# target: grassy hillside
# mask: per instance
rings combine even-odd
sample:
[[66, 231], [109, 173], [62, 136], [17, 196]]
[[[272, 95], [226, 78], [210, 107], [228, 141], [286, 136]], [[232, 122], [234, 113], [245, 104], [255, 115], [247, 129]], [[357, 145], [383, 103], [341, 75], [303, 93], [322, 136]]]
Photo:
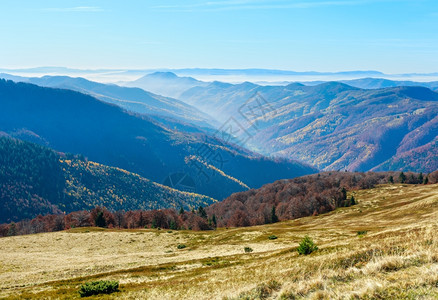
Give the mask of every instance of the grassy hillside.
[[[119, 280], [121, 288], [119, 293], [98, 298], [151, 299], [387, 299], [436, 299], [438, 295], [438, 189], [438, 185], [395, 185], [380, 185], [374, 189], [356, 191], [354, 195], [359, 202], [357, 206], [339, 209], [328, 214], [261, 226], [203, 232], [144, 230], [119, 231], [88, 228], [74, 229], [70, 231], [4, 238], [0, 239], [0, 297], [10, 299], [29, 297], [42, 298], [79, 298], [78, 290], [80, 283], [104, 279]], [[310, 235], [320, 249], [308, 256], [300, 256], [295, 249], [304, 235]], [[251, 247], [254, 252], [244, 253], [244, 247]], [[279, 239], [271, 240], [267, 238], [275, 234]], [[187, 245], [185, 249], [177, 249], [180, 244]]]

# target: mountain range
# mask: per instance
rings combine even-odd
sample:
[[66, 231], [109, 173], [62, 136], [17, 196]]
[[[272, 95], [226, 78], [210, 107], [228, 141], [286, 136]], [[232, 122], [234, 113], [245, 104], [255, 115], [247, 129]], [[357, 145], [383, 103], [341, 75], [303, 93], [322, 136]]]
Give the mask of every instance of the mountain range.
[[[33, 218], [36, 214], [68, 212], [102, 205], [114, 210], [123, 209], [192, 208], [222, 200], [237, 192], [253, 196], [253, 189], [275, 181], [315, 173], [319, 170], [378, 171], [409, 171], [429, 173], [438, 169], [438, 97], [436, 82], [421, 83], [370, 78], [340, 82], [291, 83], [286, 85], [261, 85], [249, 82], [234, 84], [216, 81], [206, 82], [165, 72], [157, 72], [121, 86], [62, 76], [23, 77], [1, 73], [0, 78], [0, 137], [2, 166], [1, 195], [5, 221]], [[228, 213], [222, 224], [233, 224], [242, 218], [232, 216], [239, 206], [237, 193], [222, 204], [211, 206]], [[270, 206], [265, 203], [261, 210], [248, 212], [258, 223], [269, 217]], [[305, 214], [325, 211], [314, 202]]]
[[[438, 163], [435, 158], [437, 137], [436, 120], [436, 94], [423, 86], [433, 89], [437, 89], [437, 82], [392, 81], [380, 78], [366, 78], [341, 82], [292, 83], [285, 86], [263, 86], [248, 82], [237, 84], [218, 82], [207, 83], [188, 77], [181, 77], [169, 72], [157, 72], [127, 84], [135, 86], [144, 83], [147, 88], [155, 88], [155, 92], [165, 93], [167, 86], [170, 94], [179, 95], [180, 100], [157, 95], [138, 88], [132, 88], [94, 82], [79, 78], [56, 76], [46, 76], [39, 78], [29, 78], [6, 75], [0, 75], [18, 81], [29, 82], [43, 86], [72, 89], [88, 94], [131, 111], [144, 114], [170, 129], [199, 134], [217, 135], [217, 128], [223, 129], [232, 126], [243, 129], [238, 137], [245, 142], [243, 146], [266, 155], [299, 160], [323, 170], [337, 170], [364, 171], [409, 170], [419, 172], [432, 172], [438, 167]], [[255, 103], [264, 115], [247, 114]], [[231, 140], [239, 145], [239, 138]]]
[[220, 139], [220, 136], [199, 132], [187, 132], [170, 128], [148, 116], [128, 112], [115, 105], [104, 102], [85, 94], [69, 90], [40, 87], [32, 84], [0, 80], [0, 130], [9, 136], [37, 143], [51, 148], [59, 152], [82, 154], [90, 160], [98, 163], [123, 169], [156, 182], [162, 182], [173, 173], [186, 173], [196, 182], [196, 192], [220, 200], [235, 192], [259, 187], [266, 183], [283, 178], [288, 178], [316, 172], [317, 170], [305, 164], [285, 159], [270, 159]]
[[[13, 69], [1, 68], [0, 72], [19, 73], [42, 73], [46, 74], [51, 73], [88, 73], [111, 72], [151, 73], [156, 72], [172, 72], [176, 74], [216, 74], [220, 75], [229, 74], [271, 74], [282, 75], [305, 74], [313, 75], [318, 74], [324, 75], [337, 74], [350, 74], [362, 76], [370, 75], [374, 76], [385, 75], [385, 73], [374, 70], [357, 70], [333, 72], [311, 71], [295, 71], [289, 70], [267, 69], [258, 68], [238, 69], [208, 68], [194, 68], [172, 69], [80, 69], [52, 66], [47, 66], [43, 67]], [[392, 76], [407, 76], [422, 75], [437, 76], [438, 72], [432, 73], [410, 73], [392, 74]]]
[[154, 69], [76, 69], [61, 67], [37, 67], [35, 68], [11, 69], [1, 68], [0, 72], [18, 75], [27, 76], [59, 75], [64, 76], [80, 76], [95, 80], [107, 82], [121, 82], [134, 81], [148, 74], [152, 74], [158, 72], [162, 72], [166, 73], [171, 72], [179, 76], [188, 77], [193, 77], [199, 80], [209, 81], [218, 80], [222, 80], [234, 82], [240, 82], [246, 80], [251, 80], [255, 82], [267, 81], [267, 82], [324, 80], [324, 81], [356, 79], [368, 77], [383, 78], [393, 80], [422, 80], [426, 81], [437, 80], [438, 73], [417, 73], [387, 74], [373, 70], [359, 70], [332, 72], [304, 71], [299, 71], [268, 69], [244, 69], [196, 68], [174, 69], [163, 69], [165, 68]]
[[196, 131], [196, 127], [208, 130], [214, 128], [217, 122], [210, 116], [187, 104], [179, 100], [154, 94], [139, 88], [122, 87], [114, 84], [104, 84], [87, 80], [83, 78], [76, 78], [65, 76], [22, 77], [5, 74], [0, 74], [0, 78], [21, 82], [31, 83], [39, 86], [66, 89], [77, 91], [86, 94], [90, 95], [105, 102], [115, 104], [129, 111], [141, 114], [146, 114], [150, 117], [160, 121], [165, 122], [170, 126], [174, 126], [188, 130], [189, 128]]
[[195, 79], [191, 77], [180, 77], [175, 74], [171, 72], [154, 72], [156, 73], [148, 74], [134, 81], [130, 82], [123, 83], [123, 85], [133, 87], [138, 87], [151, 92], [161, 95], [178, 99], [184, 91], [194, 87], [201, 86], [205, 86], [209, 83], [201, 81]]
[[392, 87], [380, 89], [361, 89], [337, 82], [329, 82], [311, 86], [295, 83], [284, 86], [262, 86], [252, 83], [233, 84], [214, 82], [205, 87], [195, 87], [183, 93], [180, 99], [212, 115], [220, 121], [225, 122], [231, 118], [246, 128], [245, 134], [251, 133], [253, 137], [248, 144], [253, 149], [266, 154], [300, 160], [315, 166], [322, 170], [346, 170], [353, 171], [386, 170], [390, 166], [400, 170], [408, 170], [420, 172], [430, 172], [438, 168], [436, 141], [438, 134], [438, 94], [427, 88], [418, 86]]
[[[341, 80], [338, 82], [344, 83], [351, 86], [363, 89], [376, 89], [392, 87], [407, 86], [422, 86], [438, 92], [438, 81], [425, 82], [415, 81], [409, 81], [403, 80], [405, 81], [392, 80], [381, 78], [359, 78], [361, 79], [347, 80]], [[322, 81], [314, 81], [312, 82], [302, 82], [303, 84], [308, 85], [317, 85], [325, 82]]]

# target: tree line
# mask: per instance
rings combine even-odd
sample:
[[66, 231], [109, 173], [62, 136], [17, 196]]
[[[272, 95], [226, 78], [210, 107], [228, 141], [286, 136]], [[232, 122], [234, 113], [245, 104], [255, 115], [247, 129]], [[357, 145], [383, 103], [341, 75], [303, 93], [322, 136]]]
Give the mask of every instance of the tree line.
[[90, 210], [83, 210], [65, 214], [56, 214], [40, 215], [33, 219], [24, 220], [14, 223], [0, 224], [0, 236], [8, 236], [58, 231], [79, 227], [97, 226], [98, 227], [127, 229], [150, 228], [157, 228], [176, 230], [211, 230], [217, 227], [238, 227], [265, 224], [329, 212], [339, 207], [344, 207], [355, 205], [359, 199], [354, 198], [349, 191], [372, 188], [378, 184], [391, 184], [395, 183], [416, 184], [430, 184], [438, 182], [438, 170], [428, 175], [408, 172], [353, 173], [345, 172], [326, 172], [297, 178], [289, 180], [282, 180], [266, 185], [259, 189], [234, 194], [225, 200], [206, 207], [200, 206], [196, 209], [186, 210], [184, 208], [176, 209], [136, 210], [125, 211], [123, 210], [111, 211], [104, 207], [98, 206]]

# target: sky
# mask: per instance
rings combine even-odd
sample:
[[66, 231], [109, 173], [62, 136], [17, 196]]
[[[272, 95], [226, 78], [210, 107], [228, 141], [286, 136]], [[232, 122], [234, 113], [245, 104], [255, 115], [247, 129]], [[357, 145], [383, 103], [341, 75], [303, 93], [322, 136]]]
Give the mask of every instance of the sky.
[[45, 66], [59, 66], [88, 69], [219, 68], [260, 68], [302, 71], [323, 71], [378, 70], [389, 74], [438, 72], [438, 1], [434, 0], [307, 0], [272, 1], [258, 0], [214, 0], [208, 1], [186, 0], [128, 0], [124, 1], [104, 0], [0, 0], [0, 68], [23, 68]]

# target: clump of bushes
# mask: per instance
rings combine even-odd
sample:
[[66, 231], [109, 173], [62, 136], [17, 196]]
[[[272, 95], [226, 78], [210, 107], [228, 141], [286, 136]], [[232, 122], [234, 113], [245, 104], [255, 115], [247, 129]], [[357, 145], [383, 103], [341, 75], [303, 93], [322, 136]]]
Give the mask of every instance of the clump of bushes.
[[204, 264], [202, 265], [211, 266], [220, 264], [220, 258], [218, 257], [214, 257], [216, 258], [212, 258], [202, 263]]
[[82, 285], [81, 286], [79, 290], [79, 293], [81, 297], [86, 297], [94, 295], [103, 294], [110, 294], [119, 291], [119, 282], [115, 281], [97, 281], [93, 282], [89, 282]]
[[365, 230], [360, 230], [362, 231], [357, 231], [357, 235], [360, 236], [366, 235], [367, 233], [367, 231]]
[[244, 247], [244, 251], [245, 253], [249, 253], [253, 252], [253, 249], [249, 247]]
[[179, 244], [177, 247], [177, 249], [182, 249], [186, 248], [186, 245], [184, 244]]
[[278, 238], [276, 235], [271, 235], [267, 238], [270, 240], [274, 240]]
[[298, 248], [297, 250], [300, 255], [308, 255], [317, 250], [318, 250], [318, 248], [313, 241], [309, 236], [305, 236], [300, 243]]

